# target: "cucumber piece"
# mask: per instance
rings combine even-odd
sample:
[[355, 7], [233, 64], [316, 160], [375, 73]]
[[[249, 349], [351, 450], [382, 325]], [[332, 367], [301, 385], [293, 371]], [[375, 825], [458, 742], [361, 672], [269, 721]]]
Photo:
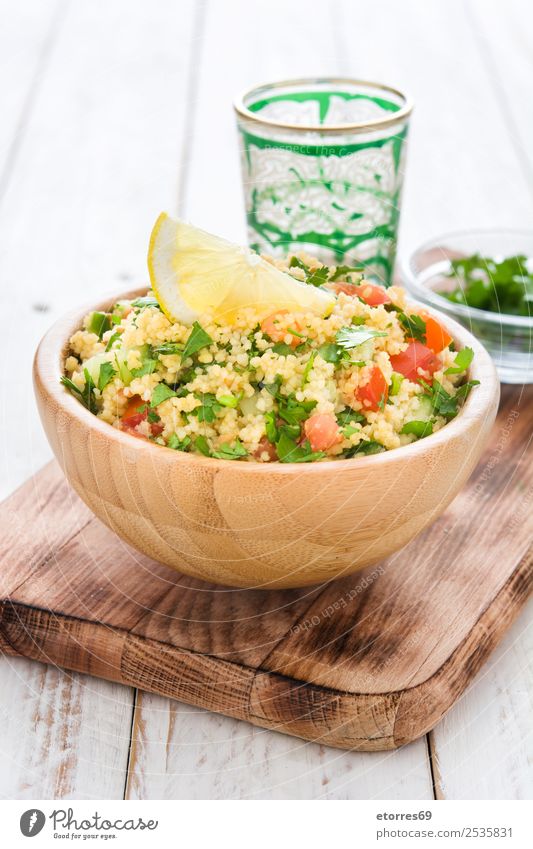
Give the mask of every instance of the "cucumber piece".
[[416, 420], [421, 421], [427, 421], [431, 420], [434, 416], [434, 411], [432, 403], [430, 398], [424, 395], [418, 397], [418, 406], [415, 413]]

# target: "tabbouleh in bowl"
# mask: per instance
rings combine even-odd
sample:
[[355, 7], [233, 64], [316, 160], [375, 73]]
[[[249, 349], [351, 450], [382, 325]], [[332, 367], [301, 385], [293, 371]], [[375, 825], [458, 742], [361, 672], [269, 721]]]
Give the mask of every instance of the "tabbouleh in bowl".
[[457, 413], [473, 384], [465, 379], [473, 355], [469, 348], [456, 352], [450, 335], [433, 317], [406, 303], [403, 289], [395, 286], [387, 290], [363, 280], [354, 269], [325, 267], [310, 257], [294, 257], [276, 266], [313, 286], [313, 278], [337, 295], [332, 311], [325, 317], [281, 310], [268, 316], [259, 315], [254, 307], [242, 309], [230, 325], [202, 315], [191, 327], [167, 318], [150, 292], [144, 297], [116, 303], [110, 312], [89, 312], [81, 328], [71, 335], [63, 382], [98, 418], [132, 435], [173, 449], [221, 459], [255, 462], [319, 462], [326, 459], [346, 459], [395, 449], [440, 430]]

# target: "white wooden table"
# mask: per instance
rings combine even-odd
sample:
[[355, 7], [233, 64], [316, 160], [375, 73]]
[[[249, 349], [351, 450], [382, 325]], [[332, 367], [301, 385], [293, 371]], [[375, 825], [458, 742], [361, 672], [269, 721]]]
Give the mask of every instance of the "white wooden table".
[[[0, 495], [6, 496], [51, 457], [33, 402], [30, 369], [34, 348], [46, 328], [66, 309], [103, 292], [146, 279], [145, 258], [149, 229], [163, 207], [234, 240], [244, 240], [244, 218], [231, 99], [242, 88], [267, 79], [329, 73], [381, 80], [408, 90], [415, 98], [400, 248], [402, 253], [441, 231], [470, 226], [533, 226], [533, 18], [526, 0], [469, 0], [340, 0], [315, 4], [305, 0], [156, 0], [0, 0], [0, 217], [2, 440]], [[532, 603], [459, 703], [429, 736], [397, 752], [376, 754], [346, 753], [293, 739], [131, 689], [19, 659], [0, 658], [0, 796], [6, 798], [310, 798], [409, 799], [530, 798], [532, 789]]]

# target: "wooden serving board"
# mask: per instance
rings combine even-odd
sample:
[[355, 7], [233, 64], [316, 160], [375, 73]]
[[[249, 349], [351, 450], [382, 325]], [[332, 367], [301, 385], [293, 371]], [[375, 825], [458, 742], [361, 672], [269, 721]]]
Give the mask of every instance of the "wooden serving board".
[[413, 740], [431, 729], [462, 693], [518, 613], [531, 588], [533, 567], [533, 464], [529, 453], [533, 415], [533, 389], [506, 389], [491, 442], [469, 484], [434, 525], [410, 545], [378, 566], [318, 588], [267, 592], [229, 589], [187, 578], [135, 552], [104, 527], [70, 489], [55, 463], [49, 464], [0, 507], [0, 645], [3, 651], [91, 674], [172, 697], [269, 728], [337, 747], [367, 750], [391, 749]]

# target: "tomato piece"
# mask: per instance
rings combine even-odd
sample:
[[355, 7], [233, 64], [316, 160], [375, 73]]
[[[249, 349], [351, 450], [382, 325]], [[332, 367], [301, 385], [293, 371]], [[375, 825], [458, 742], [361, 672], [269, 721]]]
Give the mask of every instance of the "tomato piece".
[[151, 433], [154, 437], [158, 436], [162, 433], [164, 429], [164, 425], [159, 422], [154, 422], [150, 424]]
[[426, 346], [435, 353], [439, 353], [453, 341], [452, 337], [438, 321], [428, 314], [424, 312], [420, 314], [426, 323]]
[[267, 438], [266, 436], [263, 436], [259, 442], [258, 447], [254, 453], [254, 458], [259, 459], [263, 453], [267, 452], [270, 461], [275, 461], [278, 459], [275, 447]]
[[370, 411], [376, 411], [382, 408], [387, 401], [389, 388], [382, 371], [378, 366], [374, 366], [370, 374], [369, 381], [356, 389], [356, 399], [363, 405], [363, 410]]
[[[121, 425], [125, 429], [137, 427], [139, 423], [147, 418], [147, 405], [138, 394], [130, 398], [121, 420]], [[144, 411], [139, 412], [139, 408], [144, 407], [145, 407]]]
[[339, 430], [339, 426], [334, 415], [325, 413], [322, 414], [318, 413], [306, 420], [304, 424], [304, 430], [305, 436], [309, 441], [312, 451], [325, 451], [327, 450], [342, 440], [342, 436]]
[[334, 283], [332, 287], [336, 293], [342, 292], [353, 297], [358, 297], [370, 306], [376, 306], [391, 302], [389, 297], [384, 287], [374, 284], [366, 282], [362, 284], [353, 284], [346, 282]]
[[[288, 310], [283, 309], [275, 312], [265, 318], [261, 323], [261, 331], [268, 336], [275, 342], [282, 342], [284, 341], [289, 329], [286, 322], [284, 322], [282, 317], [288, 314]], [[296, 347], [303, 341], [300, 337], [291, 335], [290, 346]], [[301, 327], [296, 320], [290, 329], [300, 333]]]
[[418, 341], [411, 341], [406, 350], [399, 354], [391, 356], [390, 359], [393, 371], [401, 374], [405, 377], [411, 380], [415, 380], [419, 379], [418, 369], [421, 369], [432, 374], [442, 365], [436, 354], [430, 348]]

